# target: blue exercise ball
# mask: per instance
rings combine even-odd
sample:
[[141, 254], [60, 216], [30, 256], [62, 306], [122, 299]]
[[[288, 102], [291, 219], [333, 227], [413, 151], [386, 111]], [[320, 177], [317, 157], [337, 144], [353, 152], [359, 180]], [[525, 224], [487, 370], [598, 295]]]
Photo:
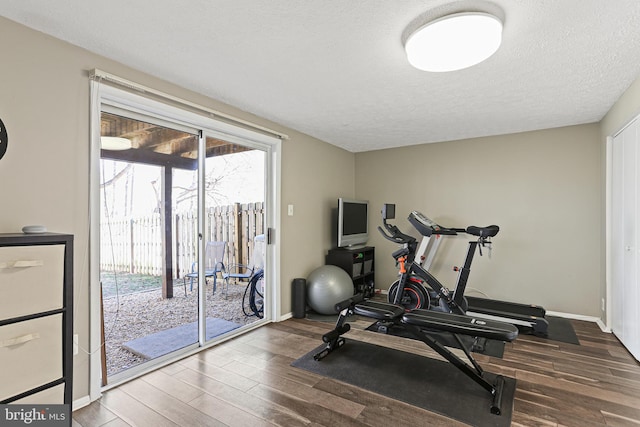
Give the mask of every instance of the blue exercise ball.
[[345, 300], [354, 295], [354, 286], [351, 278], [348, 273], [336, 266], [332, 265], [324, 265], [311, 272], [307, 279], [307, 303], [317, 313], [329, 315], [337, 313], [334, 306], [338, 303]]

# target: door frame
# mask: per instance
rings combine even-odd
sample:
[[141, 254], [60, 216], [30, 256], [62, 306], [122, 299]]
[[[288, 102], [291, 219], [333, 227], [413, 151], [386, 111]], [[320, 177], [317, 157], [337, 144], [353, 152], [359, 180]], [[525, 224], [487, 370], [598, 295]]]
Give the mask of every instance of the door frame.
[[[198, 129], [206, 135], [216, 135], [232, 142], [264, 150], [267, 161], [265, 169], [266, 180], [265, 203], [265, 228], [270, 236], [265, 247], [265, 280], [268, 285], [265, 292], [266, 303], [264, 318], [235, 333], [231, 333], [219, 340], [199, 343], [186, 349], [179, 357], [197, 352], [272, 321], [279, 320], [280, 312], [279, 261], [280, 251], [279, 247], [281, 160], [281, 143], [287, 136], [244, 121], [220, 114], [212, 114], [209, 109], [124, 80], [121, 84], [108, 84], [94, 74], [91, 80], [90, 142], [89, 193], [90, 210], [89, 303], [90, 316], [89, 335], [90, 350], [89, 363], [90, 401], [98, 400], [103, 390], [116, 386], [126, 379], [115, 379], [113, 384], [102, 388], [100, 309], [100, 191], [100, 117], [103, 105], [109, 105], [179, 125]], [[176, 355], [167, 355], [129, 370], [126, 381], [175, 361]], [[133, 92], [136, 88], [143, 93], [153, 92], [154, 99]], [[199, 160], [203, 162], [204, 142], [200, 141]], [[201, 238], [200, 253], [204, 253], [204, 242]], [[205, 205], [203, 200], [199, 205], [199, 210]], [[110, 82], [117, 78], [110, 76]], [[217, 119], [222, 115], [224, 120]]]
[[614, 157], [613, 149], [614, 139], [633, 123], [640, 120], [640, 113], [632, 117], [621, 127], [606, 138], [605, 149], [606, 163], [605, 180], [605, 199], [605, 264], [605, 303], [604, 307], [605, 311], [605, 331], [612, 332], [613, 322], [613, 318], [612, 314], [613, 308], [612, 296], [613, 278], [612, 274], [614, 261], [612, 255], [612, 237], [614, 224], [613, 217], [614, 214], [613, 209], [613, 183]]

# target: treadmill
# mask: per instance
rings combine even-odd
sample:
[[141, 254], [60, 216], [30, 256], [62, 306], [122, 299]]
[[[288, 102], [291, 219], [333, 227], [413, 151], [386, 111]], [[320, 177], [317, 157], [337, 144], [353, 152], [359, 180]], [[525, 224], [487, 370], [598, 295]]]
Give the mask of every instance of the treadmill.
[[[463, 296], [466, 286], [466, 280], [458, 284], [454, 292], [454, 298], [460, 307], [466, 299], [467, 307], [466, 314], [471, 316], [510, 323], [518, 327], [523, 332], [532, 333], [539, 336], [546, 336], [548, 331], [548, 322], [545, 318], [545, 308], [536, 305], [511, 302], [478, 297]], [[456, 235], [462, 232], [477, 236], [481, 239], [485, 239], [484, 243], [491, 243], [480, 231], [489, 227], [446, 228], [441, 226], [418, 211], [412, 211], [407, 219], [423, 237], [416, 254], [416, 260], [420, 262], [423, 268], [428, 270], [434, 257], [443, 235]], [[474, 255], [468, 253], [467, 257]], [[497, 234], [497, 227], [494, 235]], [[431, 241], [432, 237], [436, 240]]]

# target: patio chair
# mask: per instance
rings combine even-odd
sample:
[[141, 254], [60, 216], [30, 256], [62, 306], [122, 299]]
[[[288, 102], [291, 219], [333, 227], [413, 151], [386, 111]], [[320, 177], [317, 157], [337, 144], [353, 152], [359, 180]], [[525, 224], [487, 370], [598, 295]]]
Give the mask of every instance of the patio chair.
[[235, 282], [245, 280], [249, 281], [255, 273], [264, 269], [265, 236], [262, 234], [254, 237], [254, 250], [248, 265], [240, 264], [236, 264], [229, 266], [227, 272], [223, 273], [223, 277], [226, 290], [225, 296], [228, 295], [229, 282], [232, 280]]
[[[213, 293], [214, 295], [217, 288], [217, 277], [219, 272], [223, 278], [226, 273], [226, 268], [224, 262], [224, 257], [226, 253], [226, 249], [227, 243], [224, 241], [210, 241], [206, 243], [205, 252], [205, 267], [204, 271], [205, 281], [211, 276], [213, 279]], [[192, 265], [191, 272], [186, 274], [184, 277], [184, 284], [185, 296], [187, 295], [186, 290], [186, 283], [187, 277], [190, 281], [190, 291], [193, 291], [193, 281], [198, 278], [198, 266], [196, 261]]]

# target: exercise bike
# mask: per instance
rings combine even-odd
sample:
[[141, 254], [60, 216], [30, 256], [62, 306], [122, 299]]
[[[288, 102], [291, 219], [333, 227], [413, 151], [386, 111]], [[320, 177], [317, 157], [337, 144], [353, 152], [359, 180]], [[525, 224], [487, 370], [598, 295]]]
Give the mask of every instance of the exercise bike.
[[[408, 220], [423, 237], [418, 250], [416, 239], [403, 233], [396, 227], [387, 223], [385, 219], [393, 219], [395, 215], [395, 205], [384, 205], [382, 213], [384, 227], [391, 235], [378, 228], [387, 239], [403, 245], [402, 250], [394, 252], [394, 257], [403, 271], [402, 260], [395, 257], [399, 251], [408, 252], [404, 262], [410, 261], [410, 274], [400, 274], [400, 279], [391, 286], [389, 292], [389, 302], [402, 304], [406, 309], [425, 308], [471, 315], [482, 318], [510, 323], [518, 327], [520, 331], [546, 337], [549, 323], [545, 318], [546, 311], [543, 307], [532, 304], [526, 304], [476, 297], [468, 297], [464, 295], [469, 277], [471, 264], [476, 250], [482, 255], [482, 248], [491, 249], [491, 238], [498, 233], [499, 227], [495, 225], [484, 227], [470, 226], [466, 228], [446, 228], [439, 225], [421, 213], [416, 211], [410, 213]], [[442, 236], [455, 235], [463, 232], [477, 237], [477, 241], [470, 241], [463, 268], [455, 268], [460, 272], [453, 293], [445, 287], [428, 271]], [[429, 247], [429, 240], [436, 236], [436, 243]], [[397, 289], [405, 289], [398, 297]], [[429, 291], [424, 284], [429, 285]], [[402, 280], [404, 285], [400, 287]]]
[[[486, 227], [469, 226], [465, 229], [459, 228], [451, 229], [442, 227], [416, 211], [412, 211], [408, 219], [423, 236], [440, 235], [455, 235], [461, 231], [479, 237], [474, 241], [470, 241], [466, 258], [463, 266], [457, 269], [459, 273], [457, 282], [453, 292], [446, 287], [425, 268], [416, 258], [418, 243], [414, 237], [403, 233], [397, 226], [388, 223], [387, 219], [395, 219], [395, 204], [385, 204], [382, 211], [382, 216], [384, 229], [379, 225], [378, 229], [386, 239], [402, 246], [392, 254], [399, 268], [399, 279], [391, 285], [388, 294], [388, 302], [403, 306], [407, 311], [420, 308], [459, 314], [465, 314], [468, 308], [468, 303], [464, 295], [473, 259], [476, 249], [491, 245], [490, 238], [498, 233], [500, 227], [493, 225]], [[404, 291], [398, 293], [399, 288]]]

